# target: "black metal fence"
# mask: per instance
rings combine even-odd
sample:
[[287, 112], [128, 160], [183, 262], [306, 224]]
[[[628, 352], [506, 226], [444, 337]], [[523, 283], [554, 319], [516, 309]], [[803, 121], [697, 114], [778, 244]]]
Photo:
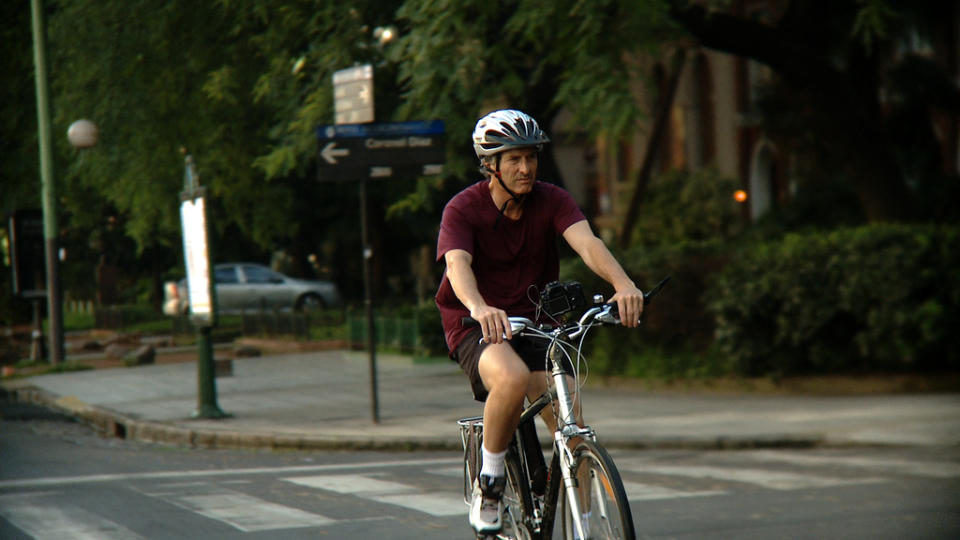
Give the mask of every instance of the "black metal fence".
[[[218, 317], [218, 323], [214, 330], [214, 340], [225, 341], [239, 336], [254, 337], [282, 337], [288, 339], [325, 341], [330, 340], [344, 340], [350, 348], [361, 349], [366, 348], [368, 322], [364, 311], [338, 310], [322, 310], [307, 312], [267, 310], [246, 310], [238, 314], [223, 314]], [[439, 322], [434, 309], [429, 311], [414, 309], [401, 314], [388, 314], [375, 317], [374, 323], [375, 341], [378, 346], [394, 351], [422, 355], [437, 355], [444, 351]], [[152, 309], [135, 306], [100, 306], [95, 311], [95, 323], [97, 328], [119, 330], [141, 322], [156, 321], [158, 316]], [[176, 335], [190, 335], [196, 333], [197, 329], [186, 316], [163, 318], [170, 322], [170, 332]]]

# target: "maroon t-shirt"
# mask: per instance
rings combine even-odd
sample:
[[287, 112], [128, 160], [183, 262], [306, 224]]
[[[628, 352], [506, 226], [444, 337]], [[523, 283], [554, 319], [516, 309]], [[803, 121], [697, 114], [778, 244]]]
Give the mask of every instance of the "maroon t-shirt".
[[[573, 224], [586, 219], [573, 198], [559, 186], [537, 181], [524, 201], [522, 215], [517, 221], [501, 215], [490, 194], [488, 179], [465, 189], [450, 200], [444, 209], [438, 241], [437, 260], [442, 260], [447, 252], [453, 249], [465, 250], [472, 255], [472, 269], [477, 279], [479, 291], [487, 304], [505, 310], [509, 316], [534, 317], [539, 294], [547, 283], [559, 279], [559, 260], [557, 249], [557, 237]], [[470, 313], [456, 296], [445, 272], [436, 296], [436, 302], [441, 314], [447, 344], [452, 353], [469, 330], [460, 321]]]

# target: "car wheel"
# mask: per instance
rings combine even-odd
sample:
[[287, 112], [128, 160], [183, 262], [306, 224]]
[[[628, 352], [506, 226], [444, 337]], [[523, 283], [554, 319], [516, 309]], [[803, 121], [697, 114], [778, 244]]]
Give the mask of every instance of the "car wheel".
[[296, 302], [295, 309], [297, 311], [306, 312], [324, 309], [326, 305], [322, 297], [317, 294], [310, 293], [300, 296]]

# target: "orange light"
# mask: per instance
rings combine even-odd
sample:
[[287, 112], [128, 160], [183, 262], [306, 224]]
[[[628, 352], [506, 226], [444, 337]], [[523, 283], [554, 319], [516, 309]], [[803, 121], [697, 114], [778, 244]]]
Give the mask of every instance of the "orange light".
[[744, 202], [748, 199], [748, 195], [746, 191], [742, 190], [738, 190], [734, 192], [734, 199], [738, 202], [742, 203]]

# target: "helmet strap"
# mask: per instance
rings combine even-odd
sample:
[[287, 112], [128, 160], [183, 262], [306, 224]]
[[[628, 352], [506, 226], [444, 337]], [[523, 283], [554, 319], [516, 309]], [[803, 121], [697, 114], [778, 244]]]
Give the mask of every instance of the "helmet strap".
[[514, 192], [506, 186], [502, 179], [502, 175], [500, 169], [500, 157], [499, 153], [496, 157], [496, 170], [491, 169], [485, 165], [481, 168], [494, 176], [503, 189], [509, 194], [511, 198], [505, 201], [501, 207], [497, 218], [494, 225], [494, 230], [498, 227], [500, 220], [504, 214], [506, 209], [510, 202], [515, 202], [516, 206], [521, 206], [523, 203], [527, 195], [520, 195]]

